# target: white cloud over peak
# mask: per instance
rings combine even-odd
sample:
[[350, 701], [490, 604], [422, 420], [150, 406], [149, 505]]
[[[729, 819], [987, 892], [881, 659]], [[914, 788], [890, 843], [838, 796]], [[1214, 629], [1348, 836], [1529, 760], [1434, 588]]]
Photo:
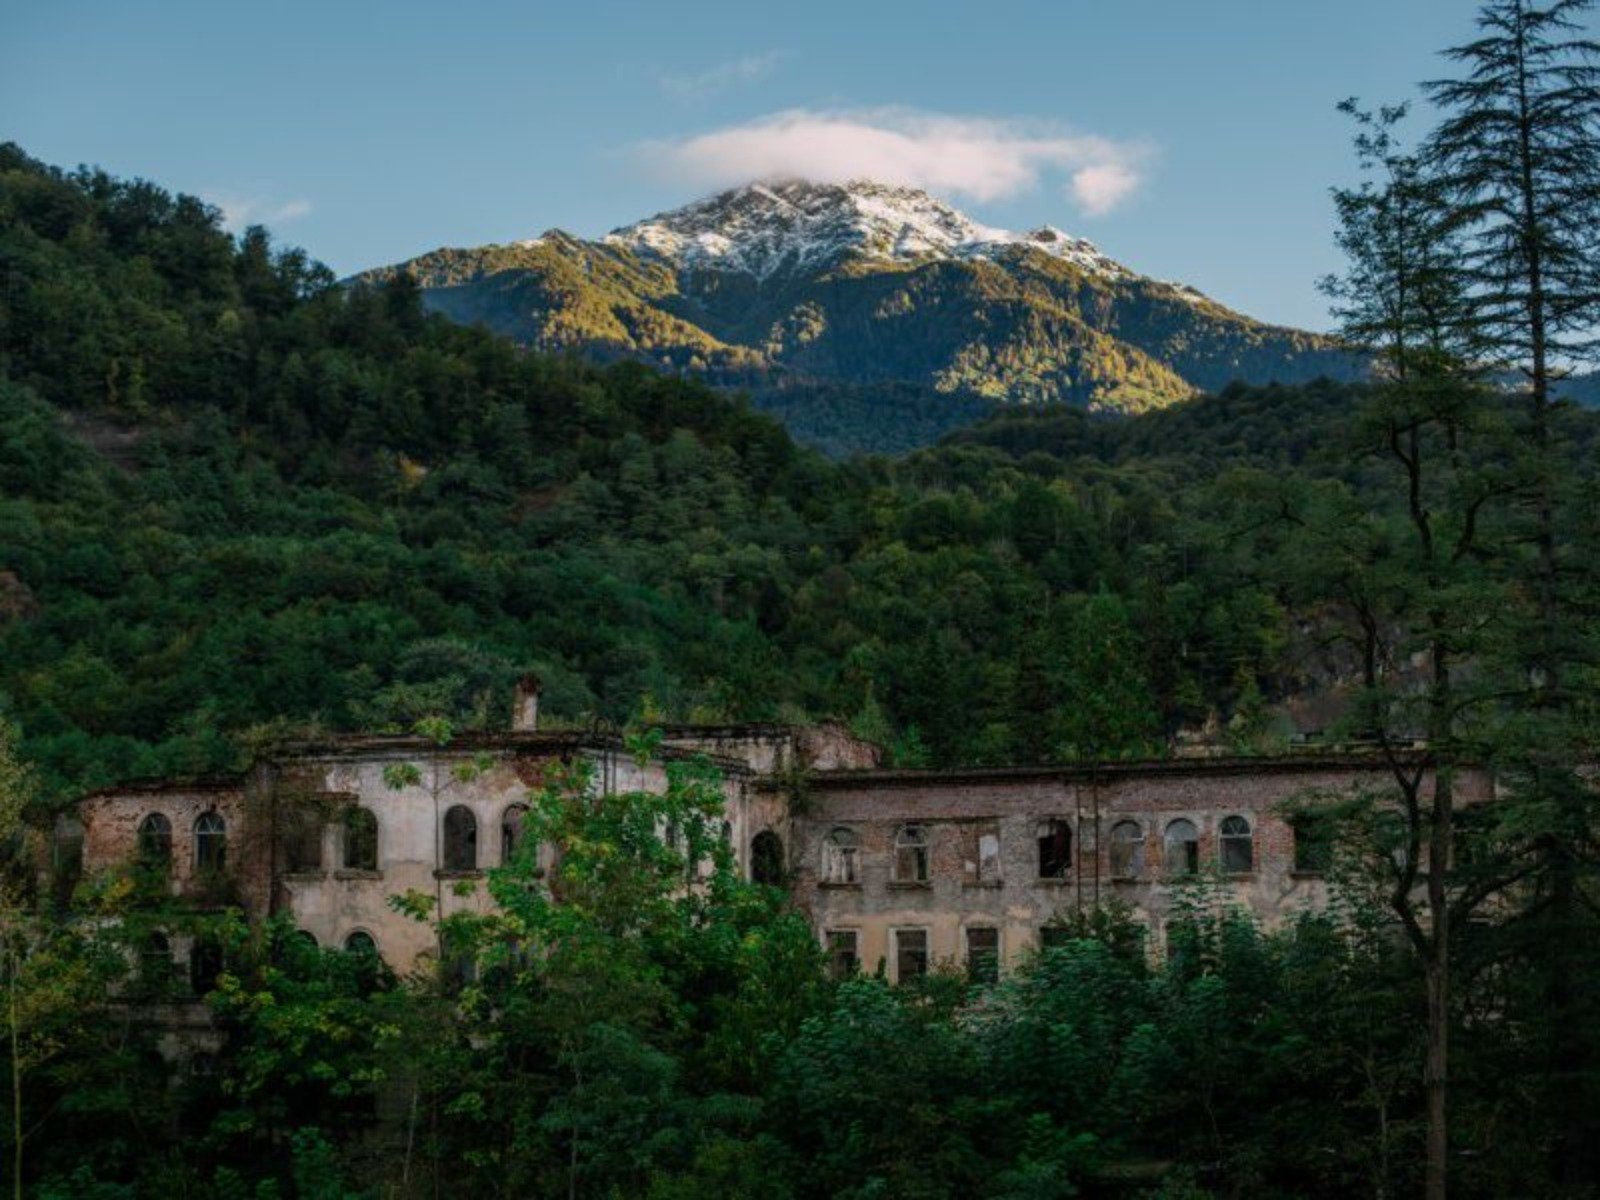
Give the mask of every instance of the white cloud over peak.
[[1047, 183], [1060, 184], [1088, 216], [1105, 215], [1133, 194], [1143, 181], [1142, 168], [1151, 151], [1142, 144], [1083, 134], [1040, 122], [940, 114], [904, 108], [848, 110], [791, 109], [689, 137], [645, 143], [637, 149], [644, 162], [669, 177], [707, 187], [727, 187], [759, 178], [800, 177], [828, 183], [865, 178], [983, 202], [1008, 198]]
[[669, 95], [686, 100], [701, 99], [728, 89], [753, 83], [769, 76], [785, 56], [780, 51], [748, 55], [721, 63], [692, 74], [661, 74], [658, 79], [662, 90]]
[[310, 202], [300, 199], [279, 202], [227, 193], [207, 192], [202, 194], [203, 200], [221, 210], [224, 228], [235, 234], [253, 224], [270, 225], [289, 221], [308, 215], [312, 209]]

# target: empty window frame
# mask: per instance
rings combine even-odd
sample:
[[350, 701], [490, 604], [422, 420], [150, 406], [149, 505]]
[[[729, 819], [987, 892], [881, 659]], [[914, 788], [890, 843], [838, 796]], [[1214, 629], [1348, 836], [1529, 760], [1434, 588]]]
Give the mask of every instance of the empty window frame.
[[903, 983], [926, 976], [929, 968], [928, 931], [924, 929], [898, 929], [893, 931], [895, 959], [895, 982]]
[[860, 883], [858, 839], [854, 831], [845, 827], [834, 827], [825, 838], [824, 849], [823, 877], [826, 882], [839, 886]]
[[975, 926], [965, 929], [966, 955], [966, 967], [969, 981], [976, 984], [991, 984], [997, 982], [999, 975], [1000, 943], [1000, 931], [997, 927]]
[[763, 830], [752, 839], [750, 874], [753, 882], [771, 886], [782, 885], [786, 873], [784, 845], [778, 834], [770, 830]]
[[981, 884], [996, 884], [1002, 881], [1001, 849], [998, 828], [990, 823], [976, 827], [971, 834], [969, 869], [971, 881]]
[[280, 842], [284, 870], [289, 873], [315, 872], [322, 868], [323, 846], [323, 822], [314, 812], [291, 808], [285, 816]]
[[1254, 870], [1253, 849], [1253, 837], [1250, 823], [1243, 816], [1231, 815], [1223, 818], [1219, 826], [1219, 858], [1222, 871], [1228, 874], [1247, 874]]
[[473, 812], [464, 806], [456, 805], [446, 811], [443, 821], [443, 847], [442, 868], [447, 871], [473, 871], [477, 869], [477, 820]]
[[203, 996], [215, 989], [216, 984], [224, 966], [224, 956], [221, 944], [209, 937], [196, 938], [191, 946], [189, 960], [191, 988], [196, 995]]
[[1073, 933], [1072, 928], [1063, 923], [1056, 922], [1041, 926], [1039, 936], [1041, 950], [1047, 951], [1063, 947], [1071, 940]]
[[352, 805], [343, 812], [343, 864], [346, 869], [373, 872], [378, 871], [379, 857], [379, 829], [377, 817], [370, 809]]
[[167, 817], [160, 813], [150, 813], [140, 823], [137, 833], [137, 851], [140, 864], [150, 870], [164, 872], [170, 869], [172, 854], [172, 827]]
[[522, 845], [528, 808], [525, 804], [514, 803], [507, 806], [502, 815], [501, 826], [501, 866], [510, 865], [515, 859]]
[[367, 931], [357, 930], [347, 935], [343, 944], [344, 951], [349, 954], [373, 958], [377, 958], [377, 947], [374, 939]]
[[143, 940], [140, 946], [138, 969], [138, 982], [140, 991], [147, 997], [158, 998], [167, 994], [171, 987], [174, 974], [170, 939], [161, 931], [150, 931]]
[[1114, 824], [1110, 832], [1110, 874], [1115, 879], [1137, 879], [1142, 877], [1145, 869], [1144, 834], [1142, 826], [1135, 821], [1123, 820]]
[[1180, 818], [1169, 823], [1166, 827], [1163, 844], [1163, 858], [1166, 874], [1173, 876], [1181, 876], [1197, 874], [1199, 870], [1199, 831], [1193, 822]]
[[1329, 871], [1333, 867], [1335, 836], [1334, 821], [1329, 815], [1318, 813], [1300, 813], [1295, 816], [1292, 823], [1294, 843], [1294, 870], [1301, 873], [1320, 874]]
[[1067, 877], [1071, 868], [1072, 834], [1070, 825], [1066, 820], [1057, 818], [1040, 822], [1036, 830], [1038, 877], [1042, 879], [1062, 879]]
[[842, 980], [855, 974], [859, 968], [859, 933], [855, 930], [828, 930], [825, 938], [829, 975], [836, 980]]
[[893, 880], [900, 883], [926, 883], [929, 878], [928, 834], [925, 828], [917, 825], [907, 825], [900, 828], [896, 834], [894, 851]]
[[198, 816], [193, 828], [194, 840], [194, 860], [196, 871], [200, 873], [213, 873], [222, 871], [226, 865], [226, 852], [227, 846], [226, 823], [219, 813], [211, 811]]

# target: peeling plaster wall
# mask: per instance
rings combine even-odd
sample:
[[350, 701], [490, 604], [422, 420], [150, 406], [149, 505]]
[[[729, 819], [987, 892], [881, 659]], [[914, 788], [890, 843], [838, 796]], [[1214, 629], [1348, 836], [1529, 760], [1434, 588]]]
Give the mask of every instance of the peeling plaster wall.
[[226, 787], [180, 786], [144, 788], [98, 794], [85, 800], [78, 809], [83, 828], [83, 865], [86, 872], [110, 872], [132, 863], [137, 855], [139, 825], [152, 813], [162, 813], [171, 824], [172, 854], [169, 888], [173, 896], [197, 899], [216, 895], [218, 889], [205, 886], [196, 869], [194, 826], [200, 815], [214, 811], [225, 820], [227, 840], [224, 878], [231, 896], [254, 919], [267, 913], [271, 888], [271, 854], [260, 824], [248, 818], [254, 797], [249, 787], [242, 783]]
[[[1376, 768], [1253, 769], [1196, 763], [1191, 771], [1116, 771], [1097, 781], [1037, 773], [1006, 778], [861, 776], [816, 782], [805, 819], [795, 822], [791, 864], [796, 902], [809, 913], [820, 938], [835, 930], [855, 930], [862, 969], [871, 972], [884, 962], [894, 978], [893, 930], [927, 929], [930, 963], [964, 961], [964, 931], [973, 925], [999, 929], [1002, 961], [1011, 964], [1038, 947], [1041, 927], [1101, 899], [1125, 901], [1152, 933], [1152, 950], [1159, 947], [1175, 894], [1162, 857], [1164, 831], [1181, 817], [1198, 827], [1200, 871], [1217, 876], [1218, 887], [1270, 928], [1327, 901], [1321, 877], [1294, 871], [1294, 834], [1280, 806], [1308, 794], [1389, 788], [1388, 774]], [[910, 823], [925, 829], [929, 844], [929, 877], [926, 883], [897, 882], [893, 877], [895, 833]], [[1045, 820], [1065, 820], [1073, 832], [1071, 868], [1064, 879], [1040, 879], [1036, 836]], [[1144, 833], [1144, 869], [1137, 880], [1112, 878], [1109, 831], [1122, 820], [1135, 821]], [[1253, 871], [1221, 876], [1219, 825], [1226, 816], [1242, 815], [1252, 826]], [[850, 830], [858, 841], [858, 884], [829, 883], [824, 874], [824, 842], [835, 827]], [[999, 879], [978, 876], [979, 838], [986, 833], [999, 837]], [[1461, 781], [1463, 803], [1488, 798], [1488, 780], [1476, 775]]]
[[[1294, 836], [1282, 806], [1307, 795], [1390, 789], [1388, 772], [1362, 760], [1210, 760], [1107, 766], [1098, 771], [1026, 769], [964, 772], [912, 772], [875, 769], [878, 753], [836, 726], [807, 731], [765, 726], [679, 735], [670, 744], [722, 757], [725, 817], [741, 872], [749, 876], [754, 837], [769, 830], [781, 838], [793, 897], [823, 938], [830, 930], [853, 930], [862, 968], [893, 967], [895, 929], [926, 930], [930, 962], [963, 961], [968, 928], [998, 929], [1002, 962], [1013, 963], [1038, 946], [1041, 926], [1105, 898], [1127, 902], [1159, 947], [1175, 894], [1163, 861], [1163, 835], [1172, 820], [1187, 819], [1197, 828], [1200, 869], [1219, 878], [1216, 886], [1271, 927], [1327, 900], [1321, 878], [1293, 870]], [[371, 935], [388, 964], [403, 973], [436, 949], [430, 927], [392, 911], [390, 898], [413, 891], [440, 898], [445, 913], [489, 910], [484, 870], [501, 864], [501, 818], [575, 757], [590, 762], [595, 790], [660, 792], [667, 787], [667, 767], [658, 761], [641, 765], [615, 746], [511, 738], [448, 751], [378, 739], [292, 755], [230, 786], [163, 786], [99, 794], [82, 802], [85, 868], [112, 869], [134, 855], [138, 823], [151, 811], [163, 811], [173, 823], [174, 894], [187, 895], [194, 885], [192, 823], [213, 808], [229, 823], [229, 867], [250, 917], [284, 910], [324, 947], [339, 947], [355, 931]], [[352, 803], [370, 808], [378, 822], [377, 871], [346, 870], [340, 811]], [[457, 803], [472, 811], [477, 823], [477, 870], [441, 872], [444, 813]], [[319, 814], [321, 866], [288, 873], [278, 836], [297, 810]], [[895, 834], [907, 823], [927, 833], [928, 879], [918, 883], [892, 879]], [[1042, 821], [1064, 821], [1073, 833], [1070, 866], [1063, 878], [1040, 879], [1038, 837]], [[1253, 870], [1220, 876], [1219, 824], [1232, 814], [1250, 822]], [[1111, 877], [1111, 829], [1126, 819], [1143, 831], [1144, 868], [1136, 880]], [[850, 831], [857, 847], [857, 881], [838, 885], [823, 878], [824, 841], [836, 827]], [[1463, 805], [1492, 798], [1488, 777], [1470, 772], [1458, 781]], [[398, 790], [387, 786], [385, 769], [405, 762], [417, 766], [424, 781]], [[451, 779], [451, 767], [486, 752], [493, 765], [468, 783]], [[437, 802], [429, 786], [436, 772], [441, 784]]]

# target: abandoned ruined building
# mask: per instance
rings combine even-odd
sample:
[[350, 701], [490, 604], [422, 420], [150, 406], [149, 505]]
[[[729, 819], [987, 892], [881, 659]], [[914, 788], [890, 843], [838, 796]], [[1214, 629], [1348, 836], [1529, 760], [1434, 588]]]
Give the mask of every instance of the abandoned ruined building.
[[[510, 732], [463, 736], [443, 747], [409, 736], [356, 736], [286, 747], [237, 779], [131, 785], [91, 794], [80, 803], [83, 869], [113, 869], [136, 858], [163, 864], [173, 893], [199, 903], [237, 903], [251, 919], [284, 912], [320, 946], [375, 952], [393, 969], [407, 971], [436, 945], [427, 926], [392, 909], [389, 898], [416, 889], [440, 895], [446, 912], [490, 904], [483, 876], [516, 848], [528, 793], [560, 765], [586, 760], [594, 789], [632, 791], [665, 788], [667, 763], [682, 756], [707, 755], [721, 769], [725, 824], [743, 875], [789, 888], [796, 904], [809, 915], [836, 971], [880, 969], [897, 981], [953, 961], [982, 978], [1041, 945], [1076, 911], [1114, 899], [1126, 904], [1159, 950], [1175, 892], [1186, 878], [1207, 875], [1268, 926], [1324, 901], [1327, 842], [1294, 810], [1297, 800], [1387, 786], [1386, 768], [1370, 756], [1306, 751], [1273, 758], [1194, 758], [1115, 764], [946, 770], [885, 768], [879, 748], [836, 726], [666, 727], [656, 758], [642, 766], [615, 735], [538, 730], [536, 688], [522, 687]], [[207, 973], [202, 947], [161, 944], [176, 972]], [[454, 779], [451, 764], [470, 760], [487, 766], [468, 781]], [[1463, 800], [1485, 791], [1486, 779], [1463, 779]]]

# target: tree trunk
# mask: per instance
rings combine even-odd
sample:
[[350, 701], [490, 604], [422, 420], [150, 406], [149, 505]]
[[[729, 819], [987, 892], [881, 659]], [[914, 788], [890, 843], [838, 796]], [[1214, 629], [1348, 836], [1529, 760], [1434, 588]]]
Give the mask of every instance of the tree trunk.
[[8, 950], [8, 1007], [11, 1068], [14, 1149], [13, 1154], [14, 1200], [23, 1200], [23, 1168], [24, 1162], [22, 1100], [22, 1069], [20, 1057], [17, 1007], [16, 948], [12, 945]]

